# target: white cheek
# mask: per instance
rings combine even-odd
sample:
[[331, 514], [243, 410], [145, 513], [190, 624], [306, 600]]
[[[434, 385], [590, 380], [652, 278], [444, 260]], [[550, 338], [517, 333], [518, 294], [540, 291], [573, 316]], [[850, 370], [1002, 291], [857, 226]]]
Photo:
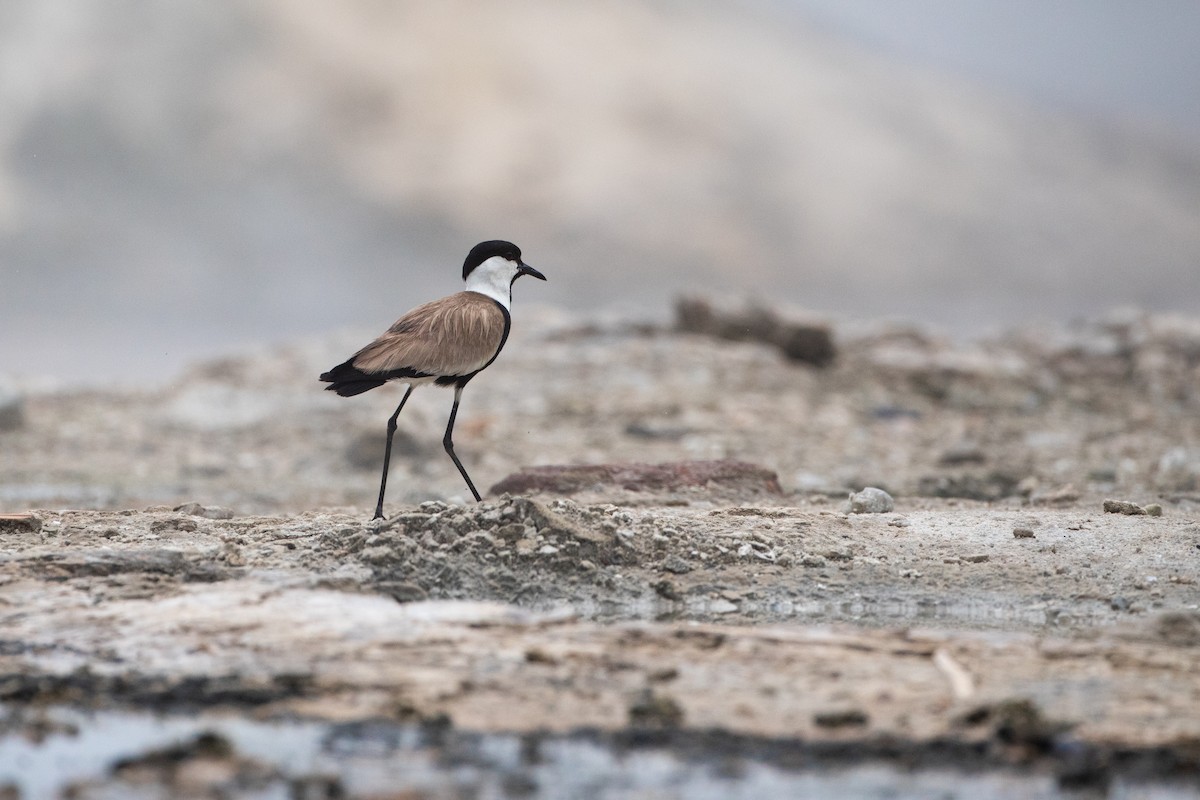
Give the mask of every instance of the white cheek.
[[465, 286], [466, 290], [478, 292], [494, 299], [505, 307], [509, 308], [511, 285], [519, 269], [518, 265], [513, 262], [498, 256], [493, 256], [474, 269], [468, 277]]

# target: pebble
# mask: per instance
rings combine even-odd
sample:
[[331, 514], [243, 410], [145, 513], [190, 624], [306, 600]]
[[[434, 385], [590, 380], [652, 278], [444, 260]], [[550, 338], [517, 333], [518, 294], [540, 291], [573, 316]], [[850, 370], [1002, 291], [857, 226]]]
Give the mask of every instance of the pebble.
[[964, 561], [972, 563], [984, 563], [990, 561], [990, 555], [986, 554], [973, 554], [962, 557]]
[[869, 513], [884, 513], [891, 512], [894, 508], [894, 501], [890, 494], [883, 490], [875, 487], [867, 487], [859, 492], [850, 495], [850, 513], [858, 514]]
[[1131, 502], [1117, 500], [1107, 499], [1103, 501], [1103, 511], [1107, 513], [1115, 513], [1127, 515], [1147, 515], [1147, 510]]
[[502, 526], [495, 531], [495, 536], [500, 539], [506, 542], [514, 542], [518, 540], [532, 537], [533, 531], [527, 528], [524, 524], [518, 523], [511, 523]]
[[1035, 538], [1035, 533], [1031, 528], [1025, 527], [1015, 527], [1012, 532], [1015, 538], [1023, 539], [1028, 538]]
[[671, 555], [664, 560], [663, 565], [663, 569], [674, 574], [686, 574], [692, 570], [692, 565], [687, 561], [676, 555]]
[[1163, 513], [1163, 509], [1161, 505], [1157, 503], [1152, 503], [1145, 506], [1144, 509], [1147, 515], [1157, 517], [1161, 517]]
[[849, 709], [838, 711], [831, 711], [815, 714], [813, 720], [818, 727], [830, 728], [862, 727], [869, 723], [869, 715], [859, 709]]
[[23, 532], [34, 533], [41, 531], [42, 526], [42, 520], [33, 514], [25, 513], [20, 514], [6, 514], [0, 515], [0, 532], [11, 533]]

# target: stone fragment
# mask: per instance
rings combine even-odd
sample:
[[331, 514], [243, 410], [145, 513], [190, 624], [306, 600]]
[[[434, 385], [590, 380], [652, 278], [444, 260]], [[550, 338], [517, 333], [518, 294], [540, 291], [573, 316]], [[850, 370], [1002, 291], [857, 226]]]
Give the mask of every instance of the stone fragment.
[[495, 532], [495, 536], [499, 539], [511, 543], [530, 536], [532, 532], [523, 523], [511, 523], [498, 528]]
[[851, 727], [862, 727], [868, 724], [869, 718], [866, 713], [858, 709], [849, 709], [834, 711], [820, 712], [814, 715], [814, 722], [818, 727], [831, 729]]
[[1107, 513], [1115, 513], [1127, 515], [1147, 515], [1147, 510], [1131, 502], [1117, 500], [1107, 499], [1103, 501], [1103, 511]]
[[671, 601], [679, 601], [683, 599], [681, 593], [676, 585], [671, 580], [663, 578], [653, 583], [651, 587], [659, 597]]
[[684, 722], [684, 713], [677, 701], [670, 697], [647, 689], [628, 709], [629, 726], [636, 728], [669, 729], [679, 728]]
[[42, 526], [41, 519], [32, 513], [20, 513], [16, 514], [0, 514], [0, 533], [36, 533], [40, 531]]
[[850, 513], [860, 514], [869, 513], [884, 513], [891, 512], [894, 508], [894, 501], [890, 494], [883, 490], [875, 487], [868, 487], [850, 496]]
[[671, 555], [666, 558], [663, 563], [663, 569], [674, 574], [686, 574], [692, 570], [692, 565], [687, 561], [677, 555]]
[[1161, 517], [1163, 513], [1163, 509], [1161, 505], [1157, 503], [1146, 504], [1144, 508], [1147, 515], [1157, 517]]
[[1025, 527], [1015, 527], [1013, 530], [1013, 536], [1020, 539], [1035, 538], [1035, 533], [1031, 528]]

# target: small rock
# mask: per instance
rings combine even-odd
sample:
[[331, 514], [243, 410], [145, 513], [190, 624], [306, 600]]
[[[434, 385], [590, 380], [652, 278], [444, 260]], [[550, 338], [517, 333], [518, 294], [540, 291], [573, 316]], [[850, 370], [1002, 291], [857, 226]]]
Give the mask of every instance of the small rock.
[[652, 584], [651, 587], [657, 595], [666, 600], [675, 601], [682, 600], [682, 595], [676, 585], [670, 580], [664, 578]]
[[970, 563], [987, 563], [990, 559], [990, 555], [986, 554], [971, 554], [963, 557], [963, 560]]
[[538, 549], [538, 555], [553, 555], [558, 553], [560, 549], [550, 544], [545, 544]]
[[40, 518], [30, 513], [6, 514], [0, 515], [0, 532], [9, 533], [38, 533], [41, 529], [42, 523]]
[[524, 524], [518, 523], [510, 523], [497, 529], [494, 535], [500, 540], [511, 543], [532, 536], [532, 531], [528, 529]]
[[805, 567], [819, 568], [826, 566], [826, 560], [824, 557], [816, 555], [806, 555], [801, 560], [801, 565]]
[[856, 709], [824, 712], [814, 715], [814, 722], [818, 727], [827, 728], [862, 727], [868, 724], [869, 718], [865, 712]]
[[850, 496], [850, 513], [860, 514], [867, 513], [884, 513], [891, 512], [894, 508], [894, 501], [890, 494], [883, 490], [875, 487], [868, 487]]
[[558, 663], [558, 660], [540, 648], [534, 647], [525, 651], [525, 659], [527, 663], [554, 665]]
[[663, 569], [674, 574], [685, 574], [689, 572], [693, 569], [692, 565], [687, 561], [677, 555], [671, 555], [666, 558], [663, 563]]
[[1115, 611], [1119, 611], [1123, 612], [1129, 610], [1130, 604], [1128, 600], [1122, 596], [1117, 596], [1110, 599], [1110, 608]]
[[1035, 533], [1031, 528], [1025, 527], [1015, 527], [1012, 532], [1014, 537], [1020, 539], [1035, 538]]
[[223, 507], [215, 506], [204, 506], [198, 503], [193, 502], [178, 506], [173, 509], [176, 512], [208, 519], [217, 520], [226, 520], [231, 519], [235, 516], [232, 510]]
[[1103, 501], [1103, 511], [1107, 513], [1115, 513], [1127, 515], [1147, 515], [1147, 510], [1131, 502], [1108, 499]]
[[681, 707], [673, 698], [646, 690], [639, 699], [628, 708], [629, 723], [632, 727], [639, 728], [672, 729], [680, 727], [684, 719], [684, 713]]
[[1155, 517], [1161, 517], [1163, 513], [1163, 509], [1161, 505], [1157, 503], [1152, 503], [1145, 506], [1144, 509], [1147, 515]]
[[1068, 724], [1047, 718], [1032, 701], [1024, 698], [1004, 699], [983, 713], [994, 723], [994, 736], [1003, 743], [1030, 746], [1044, 752], [1049, 751], [1057, 737], [1070, 728]]

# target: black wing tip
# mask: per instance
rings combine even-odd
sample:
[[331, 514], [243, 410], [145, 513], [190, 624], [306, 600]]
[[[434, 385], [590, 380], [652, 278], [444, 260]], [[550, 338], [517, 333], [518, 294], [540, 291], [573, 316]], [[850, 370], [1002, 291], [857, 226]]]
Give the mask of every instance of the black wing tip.
[[360, 381], [350, 381], [332, 382], [329, 386], [325, 387], [326, 390], [336, 392], [339, 396], [346, 397], [351, 397], [379, 387], [387, 382], [383, 380], [362, 380]]
[[331, 384], [323, 388], [329, 391], [334, 391], [340, 396], [347, 397], [354, 396], [386, 384], [386, 378], [377, 377], [364, 372], [353, 366], [351, 359], [321, 374], [318, 380]]
[[398, 380], [430, 378], [436, 376], [408, 368], [403, 368], [382, 372], [372, 373], [361, 370], [353, 365], [353, 358], [319, 375], [319, 380], [331, 384], [323, 388], [345, 397], [354, 396], [384, 385], [390, 380]]

